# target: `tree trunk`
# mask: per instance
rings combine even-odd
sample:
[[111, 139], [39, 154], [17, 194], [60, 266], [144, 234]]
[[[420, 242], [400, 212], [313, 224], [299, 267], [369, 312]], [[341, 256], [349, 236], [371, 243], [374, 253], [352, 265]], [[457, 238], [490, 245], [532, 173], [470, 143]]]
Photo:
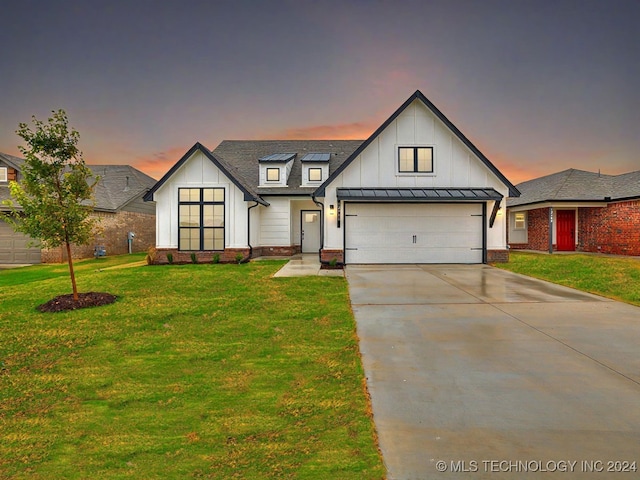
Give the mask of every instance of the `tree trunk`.
[[73, 297], [75, 301], [79, 300], [75, 276], [73, 266], [71, 251], [71, 246], [69, 241], [65, 241], [68, 260], [68, 262], [73, 292]]

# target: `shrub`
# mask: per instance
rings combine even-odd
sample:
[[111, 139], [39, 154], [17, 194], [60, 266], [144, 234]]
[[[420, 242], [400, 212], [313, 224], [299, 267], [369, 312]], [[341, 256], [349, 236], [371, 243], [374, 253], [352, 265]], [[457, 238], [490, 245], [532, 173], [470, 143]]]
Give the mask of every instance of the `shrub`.
[[333, 258], [329, 261], [329, 265], [332, 267], [335, 267], [337, 264], [337, 258], [335, 257]]
[[198, 262], [197, 256], [196, 253], [191, 253], [190, 257], [193, 264], [197, 264]]
[[167, 260], [169, 264], [173, 264], [173, 257], [172, 253], [167, 253], [166, 258], [167, 256]]
[[218, 264], [220, 261], [220, 254], [217, 253], [213, 255], [212, 259], [212, 263], [214, 264]]
[[244, 255], [242, 253], [238, 253], [235, 255], [235, 259], [238, 264], [240, 264], [244, 258]]
[[148, 252], [146, 258], [147, 265], [154, 265], [157, 259], [157, 250], [156, 248], [152, 246], [153, 247], [149, 247]]

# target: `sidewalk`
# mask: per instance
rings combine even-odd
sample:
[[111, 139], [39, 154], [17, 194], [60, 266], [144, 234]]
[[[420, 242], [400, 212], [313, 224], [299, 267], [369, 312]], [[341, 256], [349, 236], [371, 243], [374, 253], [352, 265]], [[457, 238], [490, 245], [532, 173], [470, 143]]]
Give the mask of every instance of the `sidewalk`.
[[288, 263], [283, 266], [279, 271], [274, 274], [274, 277], [288, 277], [311, 276], [344, 276], [344, 270], [340, 269], [328, 269], [324, 270], [319, 267], [321, 267], [318, 256], [317, 254], [298, 254], [291, 257]]

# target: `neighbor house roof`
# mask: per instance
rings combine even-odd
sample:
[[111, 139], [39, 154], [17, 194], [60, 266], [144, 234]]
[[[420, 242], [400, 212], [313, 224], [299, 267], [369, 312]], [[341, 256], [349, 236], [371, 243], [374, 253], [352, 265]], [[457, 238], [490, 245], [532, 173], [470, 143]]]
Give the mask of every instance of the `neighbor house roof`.
[[17, 170], [20, 170], [24, 161], [24, 159], [0, 152], [0, 161], [2, 161]]
[[94, 190], [95, 200], [95, 210], [114, 212], [119, 210], [133, 200], [143, 195], [152, 188], [156, 180], [131, 166], [127, 165], [87, 165], [92, 172], [94, 177], [101, 177]]
[[[112, 212], [118, 211], [130, 202], [147, 192], [156, 183], [155, 179], [128, 165], [87, 165], [94, 177], [101, 177], [95, 188], [95, 204], [94, 209], [99, 211]], [[0, 160], [13, 166], [16, 170], [21, 171], [25, 160], [14, 156], [0, 153]], [[8, 186], [0, 186], [0, 202], [11, 199]]]
[[420, 101], [454, 133], [462, 143], [466, 145], [503, 183], [509, 190], [509, 196], [517, 197], [520, 192], [492, 163], [450, 120], [429, 100], [419, 90], [415, 90], [417, 91], [405, 101], [374, 133], [366, 140], [335, 170], [332, 169], [329, 178], [321, 185], [316, 190], [315, 195], [320, 197], [324, 196], [325, 190], [328, 185], [353, 161], [361, 154], [364, 149], [376, 139], [397, 117], [416, 100]]
[[637, 171], [619, 175], [607, 175], [575, 169], [569, 169], [560, 172], [530, 180], [517, 185], [521, 193], [521, 197], [508, 199], [507, 203], [509, 207], [541, 203], [574, 201], [587, 202], [594, 201], [598, 202], [640, 198], [640, 171]]

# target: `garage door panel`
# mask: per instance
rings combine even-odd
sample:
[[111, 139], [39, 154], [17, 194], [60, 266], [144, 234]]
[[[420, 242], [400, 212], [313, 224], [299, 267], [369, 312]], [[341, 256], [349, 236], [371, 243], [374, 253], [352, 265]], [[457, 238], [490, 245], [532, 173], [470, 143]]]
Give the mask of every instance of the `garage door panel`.
[[29, 264], [41, 262], [41, 253], [38, 246], [30, 246], [33, 240], [28, 236], [18, 232], [14, 232], [11, 226], [0, 219], [0, 263], [13, 264]]
[[345, 229], [345, 263], [481, 263], [483, 259], [482, 204], [348, 204], [346, 208]]

